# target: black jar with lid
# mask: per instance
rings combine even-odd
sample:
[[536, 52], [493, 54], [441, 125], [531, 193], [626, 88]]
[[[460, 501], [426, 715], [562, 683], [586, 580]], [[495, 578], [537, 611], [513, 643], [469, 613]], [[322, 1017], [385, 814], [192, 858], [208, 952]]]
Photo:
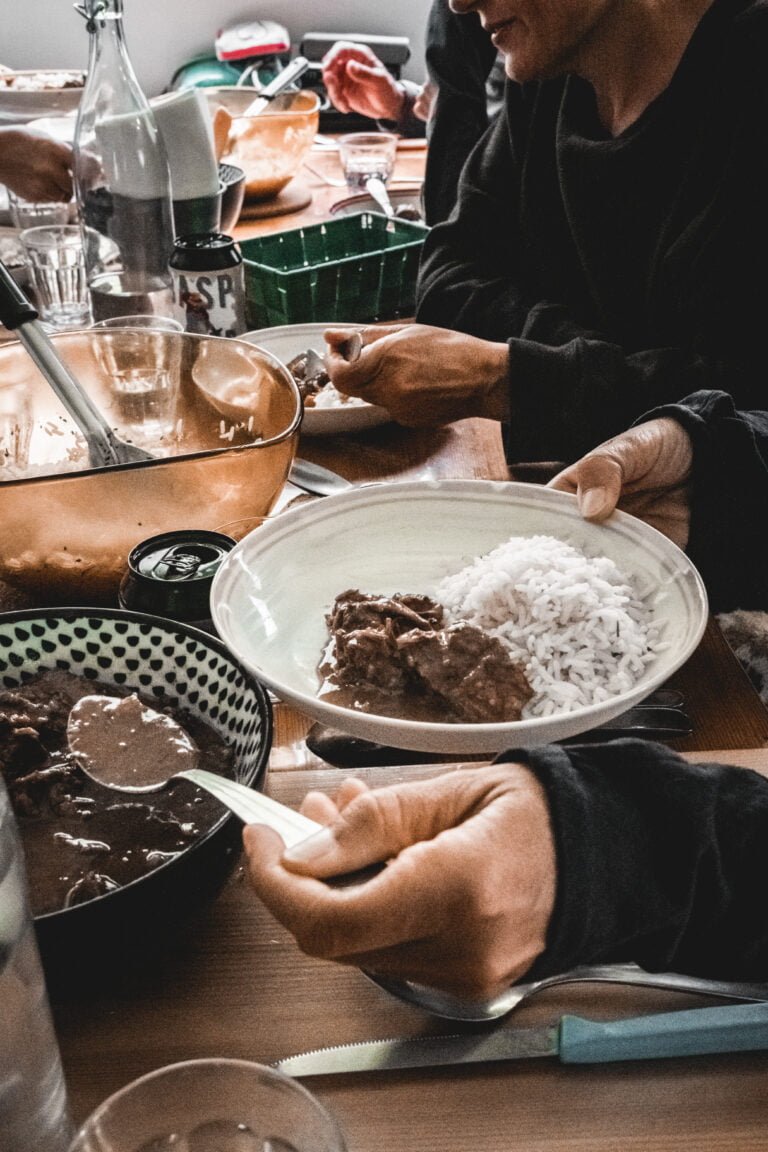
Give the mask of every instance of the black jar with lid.
[[198, 334], [231, 337], [237, 336], [246, 330], [244, 273], [241, 253], [234, 239], [222, 233], [210, 232], [177, 236], [169, 265], [172, 282], [174, 317], [183, 324], [185, 331]]
[[215, 634], [210, 615], [210, 591], [215, 573], [226, 555], [235, 546], [236, 540], [219, 532], [200, 530], [179, 530], [160, 534], [149, 538], [136, 545], [129, 554], [127, 570], [121, 582], [118, 599], [120, 607], [182, 621]]

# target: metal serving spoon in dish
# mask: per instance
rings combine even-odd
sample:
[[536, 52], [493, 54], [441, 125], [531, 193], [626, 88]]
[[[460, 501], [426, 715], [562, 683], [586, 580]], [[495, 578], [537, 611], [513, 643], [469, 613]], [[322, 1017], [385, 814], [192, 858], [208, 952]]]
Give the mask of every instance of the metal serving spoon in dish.
[[288, 807], [238, 782], [197, 767], [197, 749], [183, 728], [175, 720], [144, 705], [135, 695], [124, 697], [89, 695], [78, 700], [70, 711], [67, 728], [69, 748], [85, 774], [101, 785], [119, 792], [146, 794], [160, 791], [174, 778], [184, 778], [204, 789], [217, 798], [245, 823], [261, 822], [273, 828], [283, 837], [287, 846], [300, 842], [319, 829], [320, 825]]
[[[173, 778], [184, 778], [210, 792], [246, 823], [264, 823], [279, 833], [288, 847], [299, 842], [321, 829], [321, 825], [296, 811], [237, 782], [196, 767], [197, 749], [177, 721], [144, 705], [136, 696], [116, 697], [93, 695], [81, 698], [71, 709], [68, 725], [69, 747], [85, 773], [98, 783], [119, 791], [144, 794], [161, 790]], [[531, 983], [512, 986], [488, 1002], [471, 1002], [433, 988], [392, 977], [365, 972], [366, 976], [389, 993], [432, 1014], [456, 1020], [483, 1022], [506, 1015], [524, 1000], [546, 988], [565, 983], [597, 982], [652, 987], [737, 1000], [757, 1001], [768, 1000], [768, 984], [733, 983], [703, 979], [671, 973], [649, 973], [633, 965], [583, 967]], [[362, 881], [363, 873], [340, 879], [341, 884]]]
[[91, 466], [96, 467], [144, 462], [155, 458], [149, 453], [117, 437], [101, 412], [61, 359], [38, 319], [38, 313], [13, 279], [4, 264], [0, 260], [0, 321], [10, 330], [15, 331], [34, 362], [85, 437]]

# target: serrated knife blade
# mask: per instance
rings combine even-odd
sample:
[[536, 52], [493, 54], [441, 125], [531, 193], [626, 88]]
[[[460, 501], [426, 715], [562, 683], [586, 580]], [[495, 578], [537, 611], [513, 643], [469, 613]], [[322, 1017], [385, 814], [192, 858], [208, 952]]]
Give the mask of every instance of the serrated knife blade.
[[566, 1015], [553, 1025], [529, 1029], [505, 1028], [468, 1034], [376, 1040], [308, 1051], [276, 1062], [273, 1067], [293, 1076], [370, 1072], [558, 1056], [562, 1063], [595, 1063], [768, 1049], [768, 1004], [760, 1003], [672, 1012], [604, 1022]]

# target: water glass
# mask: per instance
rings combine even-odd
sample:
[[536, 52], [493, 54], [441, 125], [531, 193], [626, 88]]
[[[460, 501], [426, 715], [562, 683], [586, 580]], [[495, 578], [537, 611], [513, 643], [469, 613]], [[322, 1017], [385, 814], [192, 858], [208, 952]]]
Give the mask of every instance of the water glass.
[[261, 1065], [240, 1060], [202, 1059], [167, 1066], [138, 1079], [109, 1098], [87, 1119], [71, 1146], [70, 1152], [346, 1152], [346, 1143], [335, 1119], [304, 1087], [290, 1077]]
[[60, 1056], [53, 1028], [27, 895], [22, 855], [8, 794], [0, 776], [0, 1036], [0, 1147], [8, 1152], [66, 1152], [72, 1134]]
[[164, 447], [171, 449], [176, 439], [177, 407], [181, 375], [182, 340], [176, 327], [166, 330], [162, 324], [164, 318], [154, 318], [162, 323], [129, 327], [119, 324], [95, 329], [93, 347], [96, 358], [110, 386], [110, 417], [121, 437], [150, 450], [161, 452]]
[[39, 310], [43, 318], [59, 330], [88, 327], [91, 321], [90, 299], [87, 282], [86, 257], [80, 228], [76, 225], [56, 225], [36, 227], [22, 231], [20, 237], [30, 268]]
[[396, 158], [397, 136], [381, 132], [348, 134], [340, 137], [338, 146], [341, 164], [347, 185], [351, 193], [365, 192], [368, 179], [378, 177], [386, 186], [393, 172]]
[[175, 332], [184, 332], [184, 327], [180, 322], [170, 317], [142, 313], [141, 314], [112, 317], [96, 321], [90, 326], [94, 329], [109, 329], [130, 327], [135, 328], [147, 328], [160, 331]]
[[0, 385], [0, 482], [4, 479], [15, 478], [26, 470], [29, 464], [29, 454], [33, 423], [32, 406], [27, 387], [20, 383]]
[[60, 225], [69, 223], [72, 206], [71, 202], [37, 202], [24, 199], [8, 189], [9, 212], [13, 226], [21, 230], [38, 226]]

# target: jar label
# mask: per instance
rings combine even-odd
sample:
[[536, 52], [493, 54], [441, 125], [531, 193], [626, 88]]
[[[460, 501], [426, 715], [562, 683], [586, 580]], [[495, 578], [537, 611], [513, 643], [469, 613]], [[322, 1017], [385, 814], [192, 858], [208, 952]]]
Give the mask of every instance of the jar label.
[[173, 309], [175, 317], [183, 324], [187, 332], [205, 335], [233, 337], [245, 331], [243, 273], [240, 265], [219, 271], [203, 272], [183, 272], [172, 269], [173, 289]]

